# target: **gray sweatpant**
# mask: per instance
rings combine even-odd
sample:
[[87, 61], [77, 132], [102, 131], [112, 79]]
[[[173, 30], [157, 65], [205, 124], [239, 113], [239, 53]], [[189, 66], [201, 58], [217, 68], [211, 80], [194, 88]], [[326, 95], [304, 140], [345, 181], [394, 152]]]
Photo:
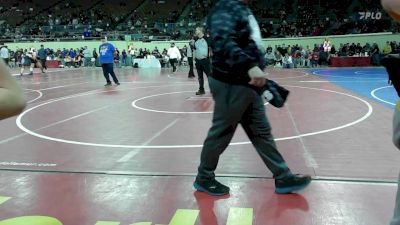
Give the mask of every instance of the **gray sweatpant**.
[[282, 178], [291, 174], [289, 168], [281, 155], [278, 151], [273, 137], [271, 133], [271, 127], [266, 116], [263, 99], [258, 93], [249, 87], [241, 85], [234, 85], [222, 82], [217, 80], [209, 76], [209, 84], [215, 104], [212, 125], [209, 131], [201, 153], [201, 161], [198, 172], [197, 180], [212, 180], [215, 176], [214, 171], [216, 170], [220, 155], [222, 154], [229, 144], [236, 130], [238, 124], [240, 123], [263, 161], [273, 174], [275, 178]]
[[[400, 150], [400, 101], [399, 101], [396, 106], [395, 111], [394, 109], [393, 126], [393, 142], [396, 147]], [[399, 176], [399, 181], [397, 193], [396, 202], [393, 219], [392, 220], [390, 224], [391, 225], [400, 225], [400, 178]]]

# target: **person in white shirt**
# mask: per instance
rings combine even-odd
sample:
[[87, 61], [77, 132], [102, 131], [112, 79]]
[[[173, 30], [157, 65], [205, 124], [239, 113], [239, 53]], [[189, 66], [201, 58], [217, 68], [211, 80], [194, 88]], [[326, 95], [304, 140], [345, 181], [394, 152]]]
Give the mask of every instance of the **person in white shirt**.
[[[131, 63], [132, 61], [132, 66], [134, 66], [134, 59], [136, 58], [136, 54], [135, 56], [136, 52], [134, 46], [130, 45], [128, 48], [128, 54], [130, 57]], [[129, 59], [128, 60], [129, 62]]]
[[172, 43], [170, 49], [169, 47], [168, 52], [167, 54], [169, 58], [170, 64], [172, 65], [173, 69], [173, 73], [175, 73], [177, 68], [176, 66], [177, 66], [178, 61], [182, 58], [179, 50], [175, 45], [175, 43]]
[[9, 60], [10, 56], [9, 51], [7, 47], [8, 46], [3, 46], [2, 48], [1, 46], [0, 53], [0, 57], [2, 58], [6, 65], [9, 65]]
[[332, 46], [330, 41], [329, 38], [325, 38], [323, 45], [324, 51], [325, 52], [329, 53], [331, 50], [331, 48]]

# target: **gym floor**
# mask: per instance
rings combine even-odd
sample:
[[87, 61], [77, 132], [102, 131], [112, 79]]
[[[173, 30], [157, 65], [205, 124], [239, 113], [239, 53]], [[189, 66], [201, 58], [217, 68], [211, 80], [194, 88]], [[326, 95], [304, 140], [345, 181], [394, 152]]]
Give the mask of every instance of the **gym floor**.
[[0, 138], [0, 225], [20, 224], [61, 225], [151, 225], [155, 224], [182, 225], [286, 225], [373, 225], [388, 224], [393, 213], [399, 169], [400, 153], [391, 142], [393, 110], [397, 97], [393, 87], [387, 85], [387, 74], [383, 68], [327, 68], [283, 70], [268, 69], [269, 77], [291, 91], [287, 104], [279, 110], [266, 103], [267, 114], [280, 151], [294, 173], [311, 174], [314, 180], [308, 188], [296, 194], [278, 195], [274, 193], [274, 180], [250, 143], [243, 130], [239, 127], [231, 144], [221, 158], [217, 171], [218, 180], [232, 188], [229, 196], [213, 197], [195, 191], [192, 185], [199, 162], [202, 143], [211, 124], [213, 102], [208, 89], [204, 96], [196, 96], [197, 80], [187, 78], [187, 68], [181, 68], [173, 75], [169, 69], [146, 69], [118, 68], [116, 73], [121, 82], [121, 86], [103, 87], [105, 83], [100, 67], [76, 69], [53, 69], [44, 74], [20, 76], [15, 68], [13, 73], [25, 90], [29, 104], [25, 111], [17, 117], [1, 121]]

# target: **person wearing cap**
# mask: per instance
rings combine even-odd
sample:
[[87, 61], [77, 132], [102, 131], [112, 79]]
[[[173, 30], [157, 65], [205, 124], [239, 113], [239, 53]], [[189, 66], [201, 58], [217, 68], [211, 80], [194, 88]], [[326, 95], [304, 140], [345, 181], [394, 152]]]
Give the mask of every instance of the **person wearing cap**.
[[115, 47], [110, 43], [108, 43], [106, 39], [102, 39], [102, 43], [99, 48], [99, 50], [100, 56], [99, 56], [101, 67], [102, 65], [103, 74], [106, 80], [106, 82], [105, 86], [111, 86], [111, 84], [112, 84], [109, 77], [110, 74], [113, 80], [116, 85], [120, 85], [120, 84], [115, 74], [113, 66], [114, 64], [114, 59]]

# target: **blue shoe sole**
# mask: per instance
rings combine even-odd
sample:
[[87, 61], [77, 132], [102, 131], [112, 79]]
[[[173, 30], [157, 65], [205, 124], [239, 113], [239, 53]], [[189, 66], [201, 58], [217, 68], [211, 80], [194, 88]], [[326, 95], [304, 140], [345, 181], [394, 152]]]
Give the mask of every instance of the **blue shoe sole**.
[[196, 190], [202, 192], [206, 193], [213, 196], [220, 196], [224, 195], [229, 194], [229, 192], [225, 193], [220, 193], [210, 192], [204, 188], [200, 185], [195, 182], [194, 183], [193, 185]]
[[280, 194], [290, 194], [290, 193], [298, 191], [303, 189], [307, 187], [311, 182], [311, 179], [310, 181], [302, 185], [295, 186], [283, 188], [277, 188], [275, 189], [275, 193]]

